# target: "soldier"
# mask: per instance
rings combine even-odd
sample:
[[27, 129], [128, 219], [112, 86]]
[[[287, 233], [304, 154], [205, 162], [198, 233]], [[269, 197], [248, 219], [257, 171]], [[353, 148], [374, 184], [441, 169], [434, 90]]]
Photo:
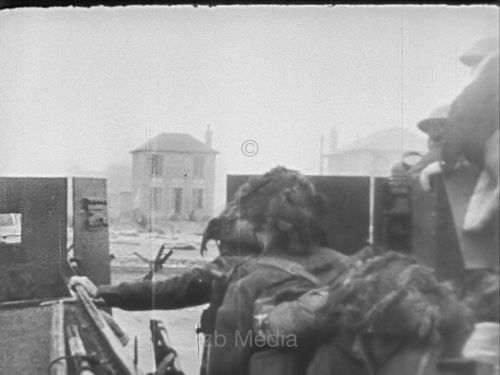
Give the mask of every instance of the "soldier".
[[[278, 169], [277, 173], [289, 174], [292, 178], [289, 185], [284, 187], [276, 194], [272, 194], [271, 199], [257, 199], [251, 204], [255, 209], [246, 210], [244, 219], [253, 227], [264, 246], [263, 255], [238, 267], [236, 273], [231, 276], [225, 296], [217, 314], [214, 329], [214, 339], [207, 365], [209, 375], [285, 374], [290, 375], [301, 373], [307, 362], [311, 347], [305, 342], [295, 342], [292, 336], [284, 349], [275, 350], [275, 343], [271, 340], [263, 342], [260, 337], [254, 336], [252, 329], [256, 304], [265, 303], [266, 299], [282, 298], [290, 298], [298, 295], [320, 283], [327, 277], [343, 272], [346, 267], [346, 257], [335, 251], [317, 244], [318, 223], [324, 203], [310, 181], [298, 172]], [[269, 195], [264, 184], [258, 191], [264, 196]], [[251, 205], [243, 196], [240, 203], [243, 207]]]
[[[158, 282], [146, 281], [127, 283], [122, 283], [116, 286], [105, 285], [97, 287], [87, 277], [73, 277], [70, 281], [70, 287], [78, 284], [84, 286], [92, 297], [102, 298], [110, 306], [130, 310], [175, 309], [208, 303], [209, 307], [203, 313], [201, 321], [201, 330], [207, 338], [203, 357], [201, 373], [206, 374], [206, 364], [213, 364], [219, 361], [226, 363], [224, 356], [219, 350], [210, 350], [216, 330], [216, 318], [219, 307], [223, 300], [229, 282], [238, 280], [242, 270], [237, 266], [245, 264], [261, 252], [266, 235], [259, 234], [267, 216], [270, 202], [277, 196], [284, 197], [283, 192], [290, 191], [294, 195], [291, 189], [305, 185], [308, 190], [310, 201], [315, 196], [312, 184], [297, 172], [281, 167], [277, 167], [262, 176], [253, 178], [241, 186], [223, 212], [216, 218], [210, 221], [204, 233], [201, 248], [202, 254], [206, 247], [207, 240], [216, 240], [221, 255], [203, 267], [194, 269], [182, 275]], [[337, 261], [340, 256], [331, 250], [321, 249], [314, 252], [328, 253], [328, 256], [316, 256], [311, 267], [332, 267], [331, 262]], [[307, 231], [300, 236], [311, 249], [313, 241], [323, 242], [325, 237], [318, 226], [307, 225]], [[223, 314], [223, 318], [217, 319], [219, 325], [228, 317]], [[308, 215], [312, 215], [311, 207], [307, 207]], [[209, 374], [223, 374], [212, 370]], [[292, 241], [295, 247], [299, 245], [296, 241]], [[299, 224], [294, 222], [294, 229]], [[304, 259], [312, 258], [304, 255]], [[238, 372], [228, 372], [234, 375]], [[215, 352], [215, 356], [208, 351]], [[297, 249], [299, 253], [303, 250]]]
[[430, 152], [440, 157], [438, 161], [431, 162], [430, 158], [426, 156], [430, 163], [421, 171], [419, 178], [424, 190], [430, 190], [430, 176], [437, 174], [454, 172], [461, 165], [462, 157], [482, 171], [470, 200], [464, 220], [463, 229], [469, 232], [478, 232], [484, 228], [498, 215], [499, 199], [499, 142], [499, 54], [498, 49], [485, 57], [478, 66], [475, 78], [460, 94], [453, 102], [446, 118], [435, 118], [425, 120], [419, 123], [419, 128], [430, 135], [432, 142], [437, 146]]

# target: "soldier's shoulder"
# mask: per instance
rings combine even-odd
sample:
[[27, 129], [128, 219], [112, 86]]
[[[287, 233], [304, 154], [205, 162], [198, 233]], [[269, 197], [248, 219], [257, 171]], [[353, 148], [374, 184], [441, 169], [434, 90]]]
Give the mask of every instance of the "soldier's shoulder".
[[329, 261], [348, 262], [349, 257], [346, 255], [332, 248], [327, 247], [323, 247], [317, 246], [318, 247], [314, 247], [313, 251], [317, 257], [324, 258], [326, 262], [327, 261]]
[[211, 261], [205, 264], [203, 267], [212, 270], [216, 269], [223, 272], [227, 272], [250, 261], [252, 258], [248, 256], [229, 256], [223, 255], [225, 256], [219, 256]]
[[275, 267], [270, 263], [265, 260], [272, 259], [277, 260], [272, 257], [263, 256], [256, 258], [250, 259], [246, 262], [240, 265], [236, 270], [239, 273], [237, 278], [240, 284], [265, 284], [271, 282], [279, 277], [283, 271], [279, 267]]

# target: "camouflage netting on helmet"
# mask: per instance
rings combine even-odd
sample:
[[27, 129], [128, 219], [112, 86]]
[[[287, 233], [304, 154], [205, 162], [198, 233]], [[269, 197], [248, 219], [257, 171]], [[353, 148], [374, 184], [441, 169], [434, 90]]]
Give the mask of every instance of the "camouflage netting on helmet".
[[313, 217], [316, 213], [316, 209], [321, 205], [317, 203], [317, 195], [313, 186], [309, 179], [296, 171], [279, 166], [260, 176], [252, 177], [246, 182], [240, 186], [219, 216], [209, 222], [203, 236], [201, 253], [206, 249], [206, 243], [212, 239], [218, 242], [221, 252], [230, 247], [232, 252], [251, 249], [255, 250], [258, 246], [256, 242], [255, 232], [261, 229], [272, 216], [278, 224], [290, 228], [289, 220], [293, 220], [295, 212], [285, 209], [291, 205], [284, 204], [291, 202], [308, 217]]
[[432, 270], [420, 264], [412, 257], [393, 252], [369, 259], [350, 270], [347, 275], [334, 283], [330, 288], [329, 301], [318, 313], [322, 320], [335, 329], [340, 327], [358, 332], [392, 336], [410, 336], [423, 342], [431, 340], [449, 341], [458, 340], [457, 337], [468, 336], [472, 330], [473, 324], [472, 316], [469, 310], [459, 302], [450, 286], [437, 280]]

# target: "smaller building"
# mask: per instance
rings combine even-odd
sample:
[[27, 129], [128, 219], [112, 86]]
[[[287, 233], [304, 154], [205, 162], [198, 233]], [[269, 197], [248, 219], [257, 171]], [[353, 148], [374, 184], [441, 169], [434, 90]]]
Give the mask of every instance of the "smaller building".
[[427, 152], [426, 138], [418, 134], [396, 127], [392, 127], [370, 134], [355, 141], [343, 147], [337, 148], [337, 134], [336, 130], [332, 130], [330, 137], [330, 153], [325, 155], [327, 162], [328, 174], [332, 175], [373, 176], [389, 176], [393, 165], [400, 160], [404, 152], [409, 151], [416, 151], [422, 153]]
[[215, 176], [215, 165], [217, 152], [211, 148], [212, 133], [209, 127], [207, 128], [205, 144], [188, 134], [180, 133], [162, 133], [144, 143], [132, 151], [132, 186], [133, 206], [149, 219], [156, 218], [169, 218], [176, 217], [185, 219], [190, 218], [201, 218], [212, 215], [214, 202]]

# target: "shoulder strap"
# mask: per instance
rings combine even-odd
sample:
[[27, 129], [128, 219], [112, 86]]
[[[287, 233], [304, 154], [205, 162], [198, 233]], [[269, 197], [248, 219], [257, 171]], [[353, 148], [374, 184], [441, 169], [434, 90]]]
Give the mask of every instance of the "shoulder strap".
[[293, 276], [297, 276], [306, 279], [319, 286], [321, 283], [319, 279], [309, 272], [300, 264], [296, 262], [289, 260], [281, 258], [271, 257], [260, 257], [255, 263], [279, 269]]

